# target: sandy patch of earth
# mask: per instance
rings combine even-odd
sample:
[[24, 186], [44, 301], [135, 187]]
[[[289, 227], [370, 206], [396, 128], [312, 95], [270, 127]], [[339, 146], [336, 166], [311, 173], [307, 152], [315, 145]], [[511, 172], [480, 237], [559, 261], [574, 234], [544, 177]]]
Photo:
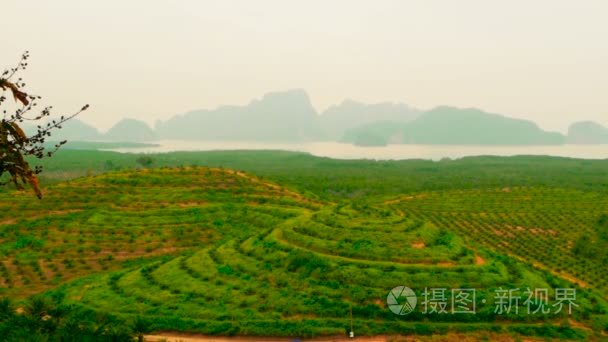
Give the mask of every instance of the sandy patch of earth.
[[414, 242], [416, 243], [412, 243], [411, 247], [417, 249], [422, 249], [426, 247], [424, 246], [426, 246], [424, 242]]

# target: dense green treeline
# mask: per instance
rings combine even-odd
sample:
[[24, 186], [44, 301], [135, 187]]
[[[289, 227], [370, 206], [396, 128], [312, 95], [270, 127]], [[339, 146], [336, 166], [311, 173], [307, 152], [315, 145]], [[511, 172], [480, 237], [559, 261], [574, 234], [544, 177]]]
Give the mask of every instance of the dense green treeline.
[[61, 341], [66, 342], [75, 341], [110, 341], [114, 342], [131, 341], [141, 333], [148, 332], [147, 325], [142, 324], [141, 319], [127, 319], [113, 315], [98, 312], [79, 306], [59, 304], [57, 299], [47, 296], [36, 296], [24, 302], [17, 303], [5, 298], [0, 300], [0, 340], [8, 342], [18, 342], [22, 341], [43, 342]]
[[[304, 193], [313, 193], [324, 198], [357, 198], [371, 196], [383, 196], [433, 190], [528, 186], [563, 187], [604, 193], [608, 193], [608, 160], [586, 160], [565, 158], [530, 156], [506, 157], [470, 157], [454, 160], [431, 161], [427, 160], [382, 161], [364, 160], [339, 160], [317, 157], [302, 153], [279, 151], [214, 151], [210, 152], [177, 152], [147, 155], [152, 159], [151, 167], [196, 165], [214, 167], [223, 167], [246, 171], [295, 188]], [[54, 181], [117, 170], [142, 167], [136, 160], [142, 155], [99, 151], [64, 151], [57, 153], [53, 158], [43, 160], [45, 171], [42, 175], [43, 180]]]

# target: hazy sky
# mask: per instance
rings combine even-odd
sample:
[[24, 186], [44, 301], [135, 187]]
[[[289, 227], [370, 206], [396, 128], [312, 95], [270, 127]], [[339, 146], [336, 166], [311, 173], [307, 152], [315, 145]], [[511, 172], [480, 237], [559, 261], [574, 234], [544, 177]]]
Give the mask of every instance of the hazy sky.
[[314, 106], [319, 110], [348, 98], [368, 102], [395, 101], [425, 109], [444, 104], [481, 109], [536, 121], [542, 128], [563, 131], [571, 121], [594, 120], [608, 126], [608, 0], [444, 0], [367, 0], [244, 0], [240, 1], [66, 0], [43, 1], [1, 0], [2, 23], [0, 67], [12, 65], [24, 49], [31, 51], [30, 69], [23, 75], [30, 90], [41, 95], [59, 111], [69, 112], [88, 102], [93, 107], [81, 119], [105, 129], [124, 116], [151, 122], [193, 109], [212, 108], [224, 104], [245, 104], [269, 91], [303, 88], [310, 94]]

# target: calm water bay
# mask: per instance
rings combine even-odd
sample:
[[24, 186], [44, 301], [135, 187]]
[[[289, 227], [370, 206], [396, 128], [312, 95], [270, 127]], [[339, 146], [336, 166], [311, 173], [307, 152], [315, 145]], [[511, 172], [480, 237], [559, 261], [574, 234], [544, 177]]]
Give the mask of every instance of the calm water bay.
[[180, 141], [161, 141], [156, 143], [160, 145], [156, 147], [132, 148], [126, 148], [110, 149], [113, 151], [138, 153], [142, 152], [147, 153], [182, 151], [244, 150], [281, 150], [306, 152], [316, 156], [327, 157], [339, 159], [372, 159], [383, 160], [424, 159], [439, 160], [443, 158], [450, 158], [454, 159], [469, 156], [489, 155], [498, 156], [531, 155], [541, 155], [590, 159], [608, 159], [608, 145], [569, 145], [547, 146], [480, 146], [468, 145], [464, 146], [452, 145], [391, 145], [380, 147], [365, 147], [333, 142], [297, 143], [226, 142]]

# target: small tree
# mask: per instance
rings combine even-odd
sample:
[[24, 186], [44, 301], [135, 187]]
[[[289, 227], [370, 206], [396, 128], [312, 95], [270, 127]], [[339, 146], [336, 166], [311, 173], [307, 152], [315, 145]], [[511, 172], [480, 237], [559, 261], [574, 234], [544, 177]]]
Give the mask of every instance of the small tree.
[[154, 161], [151, 157], [147, 156], [141, 156], [136, 159], [136, 162], [142, 166], [143, 167], [150, 167], [154, 162]]
[[133, 334], [137, 336], [138, 342], [143, 342], [144, 340], [144, 335], [149, 332], [150, 332], [150, 323], [139, 316], [138, 315], [133, 323], [132, 329], [133, 333]]
[[[51, 118], [51, 106], [45, 107], [34, 115], [33, 113], [40, 96], [28, 94], [22, 90], [25, 85], [21, 78], [14, 80], [18, 72], [27, 68], [29, 55], [27, 50], [21, 57], [16, 67], [5, 70], [0, 76], [0, 88], [2, 92], [0, 96], [0, 108], [4, 105], [7, 98], [4, 93], [11, 92], [16, 103], [23, 105], [10, 115], [6, 109], [2, 109], [2, 118], [0, 122], [0, 177], [7, 173], [11, 176], [7, 182], [0, 182], [2, 186], [12, 181], [18, 189], [23, 189], [24, 184], [29, 184], [35, 192], [38, 198], [42, 197], [37, 176], [42, 170], [41, 165], [32, 169], [25, 157], [32, 156], [39, 159], [50, 156], [68, 141], [63, 140], [54, 146], [53, 150], [47, 150], [44, 145], [45, 141], [51, 134], [54, 129], [61, 129], [61, 125], [87, 109], [88, 105], [83, 106], [79, 111], [67, 117], [63, 116], [56, 119]], [[37, 132], [28, 137], [20, 126], [25, 121], [38, 121], [47, 119], [46, 124], [37, 125]]]

